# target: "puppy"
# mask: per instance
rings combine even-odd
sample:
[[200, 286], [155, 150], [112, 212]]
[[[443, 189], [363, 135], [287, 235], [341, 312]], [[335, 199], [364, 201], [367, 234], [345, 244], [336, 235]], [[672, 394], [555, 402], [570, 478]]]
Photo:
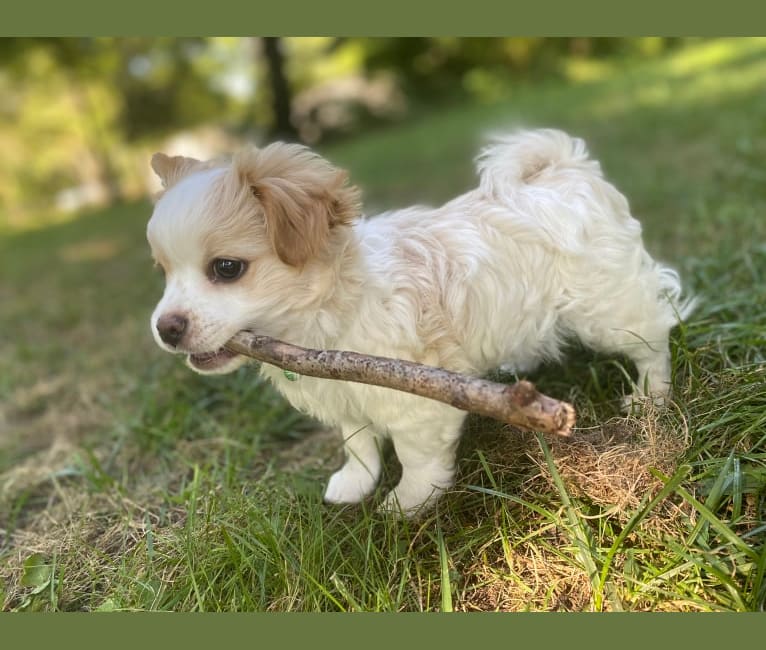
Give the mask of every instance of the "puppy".
[[[647, 394], [660, 401], [670, 395], [669, 331], [692, 306], [682, 299], [678, 273], [655, 262], [643, 248], [640, 223], [631, 216], [626, 198], [602, 177], [599, 163], [589, 158], [584, 143], [557, 130], [533, 130], [500, 137], [477, 157], [479, 186], [437, 208], [414, 207], [366, 219], [360, 216], [359, 191], [348, 183], [346, 174], [303, 146], [280, 143], [244, 150], [229, 161], [205, 161], [155, 154], [151, 164], [166, 188], [157, 201], [147, 231], [154, 259], [166, 274], [166, 289], [151, 318], [151, 330], [160, 348], [186, 356], [188, 366], [201, 374], [230, 373], [248, 360], [222, 347], [238, 331], [247, 329], [306, 347], [338, 349], [405, 359], [478, 376], [500, 366], [525, 374], [544, 361], [560, 359], [567, 341], [576, 338], [594, 350], [627, 355], [636, 365], [638, 378], [632, 398]], [[399, 483], [382, 505], [410, 516], [431, 503], [454, 482], [457, 443], [466, 413], [442, 403], [385, 388], [302, 376], [291, 382], [280, 369], [263, 364], [261, 370], [295, 407], [340, 430], [344, 438], [345, 464], [331, 476], [323, 498], [330, 503], [356, 503], [373, 493], [381, 473], [380, 442], [391, 438], [403, 472]]]

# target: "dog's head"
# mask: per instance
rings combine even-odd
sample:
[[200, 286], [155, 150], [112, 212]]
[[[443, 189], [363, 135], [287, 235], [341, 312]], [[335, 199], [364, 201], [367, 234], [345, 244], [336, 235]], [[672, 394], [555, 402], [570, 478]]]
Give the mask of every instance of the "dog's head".
[[159, 346], [171, 352], [186, 354], [188, 366], [201, 373], [225, 373], [239, 367], [246, 359], [222, 348], [237, 331], [250, 328], [264, 335], [281, 336], [287, 319], [305, 317], [305, 311], [318, 301], [322, 270], [332, 266], [347, 237], [347, 227], [359, 213], [358, 190], [347, 183], [347, 174], [301, 145], [275, 143], [265, 148], [245, 150], [229, 162], [205, 161], [155, 154], [151, 165], [165, 186], [156, 203], [146, 232], [155, 262], [165, 273], [166, 289], [151, 318], [151, 330]]

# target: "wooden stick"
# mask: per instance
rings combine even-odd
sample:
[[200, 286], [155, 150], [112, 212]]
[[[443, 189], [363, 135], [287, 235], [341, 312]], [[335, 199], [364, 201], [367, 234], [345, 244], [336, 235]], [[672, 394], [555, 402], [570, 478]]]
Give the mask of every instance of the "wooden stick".
[[307, 376], [364, 383], [403, 391], [444, 402], [457, 408], [487, 416], [524, 429], [569, 436], [575, 421], [575, 410], [571, 404], [556, 400], [538, 392], [532, 383], [523, 380], [511, 385], [502, 384], [408, 361], [367, 355], [347, 351], [307, 349], [265, 336], [243, 331], [234, 336], [226, 345], [227, 349], [292, 372]]

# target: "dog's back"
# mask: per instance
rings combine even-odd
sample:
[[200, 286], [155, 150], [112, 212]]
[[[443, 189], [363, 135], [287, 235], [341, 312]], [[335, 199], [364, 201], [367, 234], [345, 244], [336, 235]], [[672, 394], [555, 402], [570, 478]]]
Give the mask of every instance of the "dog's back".
[[436, 209], [414, 208], [384, 215], [368, 232], [377, 232], [378, 243], [392, 252], [382, 257], [390, 267], [384, 274], [393, 286], [415, 284], [413, 312], [420, 312], [420, 337], [427, 347], [452, 340], [449, 358], [438, 359], [441, 364], [458, 363], [460, 371], [486, 371], [500, 364], [529, 371], [541, 361], [559, 358], [567, 339], [576, 337], [592, 348], [646, 357], [641, 348], [654, 342], [666, 349], [667, 331], [687, 313], [691, 304], [682, 301], [680, 280], [674, 270], [656, 263], [643, 248], [640, 223], [632, 217], [627, 200], [603, 175], [599, 163], [589, 157], [584, 141], [556, 130], [542, 129], [501, 136], [478, 155], [479, 186]]
[[[653, 393], [665, 393], [670, 377], [667, 349], [668, 330], [693, 310], [694, 300], [681, 298], [682, 289], [678, 274], [672, 269], [653, 260], [643, 246], [640, 223], [631, 215], [627, 199], [603, 176], [600, 164], [591, 158], [583, 141], [556, 130], [542, 129], [521, 132], [499, 138], [478, 155], [479, 193], [483, 199], [508, 211], [507, 233], [517, 243], [539, 244], [524, 251], [545, 250], [549, 252], [543, 265], [537, 265], [535, 285], [554, 283], [557, 293], [553, 303], [544, 307], [557, 313], [557, 324], [549, 329], [552, 335], [567, 337], [573, 335], [594, 349], [625, 354], [636, 362], [639, 372], [639, 386]], [[534, 254], [525, 262], [533, 268], [537, 260]], [[503, 220], [493, 215], [493, 225]]]

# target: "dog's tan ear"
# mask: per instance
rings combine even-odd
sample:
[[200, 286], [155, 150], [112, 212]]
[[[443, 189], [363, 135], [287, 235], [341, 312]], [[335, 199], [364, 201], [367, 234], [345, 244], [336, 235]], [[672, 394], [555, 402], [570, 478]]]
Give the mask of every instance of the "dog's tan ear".
[[186, 176], [195, 171], [206, 168], [206, 163], [193, 158], [181, 156], [168, 156], [162, 153], [155, 153], [151, 160], [151, 164], [152, 168], [160, 179], [164, 188], [168, 189]]
[[275, 143], [261, 150], [251, 150], [240, 155], [234, 163], [242, 181], [247, 183], [254, 197], [262, 206], [267, 232], [275, 252], [284, 263], [299, 268], [326, 250], [334, 228], [347, 226], [360, 214], [359, 189], [348, 184], [348, 175], [302, 145]]

